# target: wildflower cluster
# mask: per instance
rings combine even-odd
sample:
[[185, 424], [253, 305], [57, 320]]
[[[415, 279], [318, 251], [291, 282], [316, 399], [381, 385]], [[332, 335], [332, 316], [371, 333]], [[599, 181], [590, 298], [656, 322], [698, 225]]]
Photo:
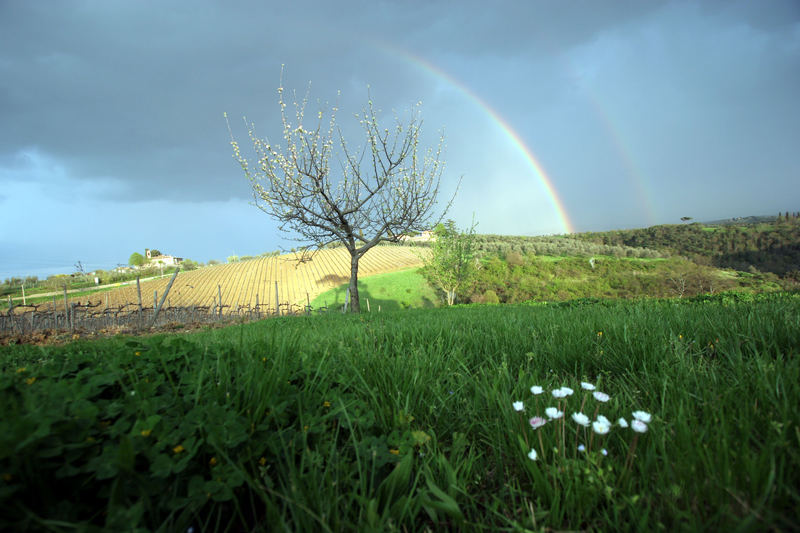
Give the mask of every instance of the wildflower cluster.
[[[617, 418], [615, 423], [607, 416], [600, 413], [600, 409], [605, 409], [611, 398], [609, 394], [599, 390], [594, 384], [587, 382], [580, 382], [580, 392], [566, 386], [551, 390], [549, 396], [554, 404], [545, 406], [541, 416], [539, 409], [539, 396], [545, 394], [545, 388], [536, 384], [529, 389], [534, 397], [534, 415], [528, 419], [528, 425], [537, 435], [539, 443], [538, 449], [533, 447], [528, 454], [529, 459], [537, 461], [540, 457], [544, 458], [547, 451], [545, 446], [541, 428], [547, 425], [555, 427], [552, 450], [557, 455], [566, 456], [567, 440], [567, 418], [574, 423], [574, 450], [582, 453], [591, 452], [596, 440], [601, 455], [608, 456], [608, 450], [600, 446], [615, 427], [621, 430], [629, 429], [635, 434], [633, 442], [629, 448], [628, 460], [626, 462], [626, 469], [632, 459], [639, 435], [646, 432], [653, 417], [648, 413], [640, 410], [632, 411], [630, 423], [625, 417]], [[512, 401], [512, 408], [522, 416], [526, 416], [524, 401]], [[572, 396], [579, 397], [572, 401], [576, 405], [579, 400], [581, 405], [575, 410], [568, 408]], [[581, 435], [586, 438], [588, 432], [588, 445], [578, 441]], [[526, 428], [524, 435], [525, 444], [529, 442]], [[593, 406], [593, 414], [587, 414]], [[571, 411], [569, 417], [564, 414]]]

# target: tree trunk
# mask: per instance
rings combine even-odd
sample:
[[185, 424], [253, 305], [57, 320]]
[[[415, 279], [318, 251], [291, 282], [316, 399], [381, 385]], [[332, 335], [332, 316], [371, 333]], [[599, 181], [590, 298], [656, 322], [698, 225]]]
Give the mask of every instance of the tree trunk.
[[350, 302], [350, 310], [354, 313], [360, 313], [360, 304], [357, 284], [358, 278], [358, 264], [360, 257], [357, 253], [351, 252], [351, 271], [349, 284]]
[[450, 306], [454, 305], [456, 292], [455, 294], [455, 289], [453, 289], [446, 291], [447, 293], [447, 300], [448, 306]]

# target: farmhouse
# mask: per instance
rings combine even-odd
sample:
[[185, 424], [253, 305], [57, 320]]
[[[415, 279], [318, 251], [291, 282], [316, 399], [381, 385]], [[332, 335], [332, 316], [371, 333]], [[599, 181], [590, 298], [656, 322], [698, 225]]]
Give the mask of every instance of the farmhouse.
[[404, 235], [400, 237], [399, 242], [427, 242], [435, 239], [433, 232], [429, 230], [426, 230], [415, 236]]
[[145, 256], [147, 260], [150, 265], [154, 265], [175, 266], [183, 262], [184, 258], [176, 257], [169, 255], [153, 255], [151, 250], [146, 248], [145, 251]]

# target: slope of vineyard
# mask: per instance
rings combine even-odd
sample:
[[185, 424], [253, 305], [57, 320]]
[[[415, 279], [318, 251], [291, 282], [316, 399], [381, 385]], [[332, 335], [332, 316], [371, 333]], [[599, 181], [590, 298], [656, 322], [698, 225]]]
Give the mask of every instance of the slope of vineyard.
[[[348, 280], [350, 273], [350, 257], [346, 249], [340, 247], [318, 251], [310, 261], [300, 262], [298, 253], [258, 258], [241, 262], [208, 267], [193, 271], [179, 273], [169, 293], [165, 306], [214, 306], [220, 293], [225, 313], [242, 308], [252, 308], [258, 303], [262, 311], [275, 310], [277, 281], [277, 299], [281, 306], [290, 305], [306, 305], [307, 299], [312, 300], [319, 294]], [[419, 254], [423, 249], [406, 246], [377, 246], [366, 253], [359, 261], [359, 277], [422, 265]], [[88, 296], [89, 303], [119, 307], [127, 304], [138, 305], [137, 285], [133, 284], [105, 293]], [[140, 283], [144, 307], [153, 307], [154, 291], [160, 300], [169, 281], [169, 277]]]

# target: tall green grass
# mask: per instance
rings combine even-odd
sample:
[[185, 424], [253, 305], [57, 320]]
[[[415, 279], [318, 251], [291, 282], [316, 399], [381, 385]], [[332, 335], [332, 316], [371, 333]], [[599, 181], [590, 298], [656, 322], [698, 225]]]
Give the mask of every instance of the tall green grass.
[[[797, 529], [800, 512], [800, 414], [800, 298], [780, 293], [744, 302], [722, 297], [691, 301], [578, 301], [565, 304], [467, 307], [373, 314], [284, 318], [183, 336], [160, 336], [74, 343], [60, 348], [16, 347], [0, 351], [0, 528], [67, 531], [80, 524], [112, 529], [136, 527], [165, 530], [241, 530], [400, 531], [439, 530], [512, 531], [557, 529], [765, 531]], [[597, 408], [613, 421], [642, 409], [653, 415], [646, 434], [615, 426], [608, 435], [592, 437], [569, 418], [584, 399], [579, 381], [589, 381], [612, 397], [605, 405], [588, 398], [583, 410], [591, 416]], [[552, 405], [567, 411], [563, 441], [558, 420], [533, 431], [527, 420]], [[576, 393], [559, 404], [549, 392], [566, 385]], [[591, 440], [593, 448], [579, 453], [574, 445]], [[531, 385], [543, 386], [545, 394], [533, 396]], [[625, 467], [634, 439], [637, 443], [629, 468]], [[538, 461], [527, 458], [531, 447], [539, 450]], [[522, 413], [511, 408], [515, 400], [525, 403]]]

